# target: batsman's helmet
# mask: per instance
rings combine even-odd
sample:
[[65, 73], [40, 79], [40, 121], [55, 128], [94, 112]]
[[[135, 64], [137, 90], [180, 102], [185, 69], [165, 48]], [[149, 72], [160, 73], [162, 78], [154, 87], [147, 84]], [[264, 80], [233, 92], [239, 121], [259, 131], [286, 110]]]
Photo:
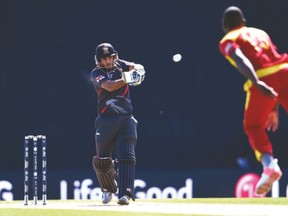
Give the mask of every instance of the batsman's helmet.
[[96, 48], [95, 55], [95, 61], [97, 65], [97, 62], [100, 62], [100, 59], [103, 58], [107, 57], [114, 56], [117, 58], [117, 52], [114, 48], [110, 43], [101, 43], [103, 44], [99, 44]]

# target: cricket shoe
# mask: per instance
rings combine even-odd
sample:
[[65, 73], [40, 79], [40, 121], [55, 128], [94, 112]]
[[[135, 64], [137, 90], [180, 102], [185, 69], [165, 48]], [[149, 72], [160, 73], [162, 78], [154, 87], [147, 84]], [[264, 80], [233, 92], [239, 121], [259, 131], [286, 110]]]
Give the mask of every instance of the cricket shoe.
[[282, 173], [280, 168], [278, 165], [278, 161], [279, 160], [275, 159], [274, 160], [270, 162], [269, 166], [264, 168], [262, 175], [256, 186], [256, 194], [259, 195], [264, 195], [269, 192], [274, 182], [280, 179], [282, 175]]
[[135, 200], [135, 198], [130, 188], [127, 188], [126, 193], [127, 194], [119, 198], [117, 203], [120, 205], [129, 205], [129, 201], [131, 198], [134, 202]]
[[102, 197], [102, 203], [104, 204], [108, 204], [112, 199], [112, 193], [110, 192], [103, 192]]
[[129, 205], [129, 203], [130, 197], [127, 195], [122, 196], [121, 198], [119, 198], [117, 203], [120, 205]]

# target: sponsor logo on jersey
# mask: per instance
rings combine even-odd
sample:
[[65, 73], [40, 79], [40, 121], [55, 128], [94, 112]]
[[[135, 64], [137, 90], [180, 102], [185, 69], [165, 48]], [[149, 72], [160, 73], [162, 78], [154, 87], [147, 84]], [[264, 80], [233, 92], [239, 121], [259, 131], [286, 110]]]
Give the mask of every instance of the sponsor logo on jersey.
[[95, 82], [98, 82], [105, 78], [105, 77], [106, 76], [100, 75], [95, 78]]

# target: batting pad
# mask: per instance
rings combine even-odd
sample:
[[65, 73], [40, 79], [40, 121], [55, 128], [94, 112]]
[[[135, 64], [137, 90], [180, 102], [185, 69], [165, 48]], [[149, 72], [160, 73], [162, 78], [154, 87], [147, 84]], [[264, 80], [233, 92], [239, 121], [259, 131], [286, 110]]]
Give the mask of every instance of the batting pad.
[[117, 186], [115, 178], [115, 171], [113, 165], [112, 159], [108, 157], [102, 158], [101, 158], [94, 156], [93, 159], [92, 164], [94, 169], [96, 173], [96, 176], [100, 185], [102, 192], [109, 192], [116, 193], [117, 191]]

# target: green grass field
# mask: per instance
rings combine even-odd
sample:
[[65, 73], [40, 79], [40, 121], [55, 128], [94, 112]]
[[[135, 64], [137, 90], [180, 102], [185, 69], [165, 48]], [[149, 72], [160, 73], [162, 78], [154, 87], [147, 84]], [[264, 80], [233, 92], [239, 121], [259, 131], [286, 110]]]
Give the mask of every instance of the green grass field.
[[[143, 216], [167, 216], [171, 215], [175, 216], [182, 215], [195, 215], [193, 216], [202, 215], [202, 216], [215, 215], [211, 213], [207, 214], [194, 214], [190, 212], [184, 213], [186, 212], [177, 213], [178, 209], [184, 209], [182, 208], [192, 209], [199, 205], [203, 208], [213, 208], [213, 206], [218, 205], [224, 206], [223, 209], [223, 215], [228, 215], [230, 214], [225, 211], [225, 204], [238, 205], [240, 210], [244, 205], [247, 209], [247, 206], [253, 210], [254, 206], [274, 206], [283, 207], [287, 206], [287, 215], [288, 213], [288, 198], [213, 198], [194, 198], [192, 199], [155, 199], [143, 200], [137, 199], [136, 202], [131, 202], [130, 206], [118, 206], [115, 200], [112, 200], [112, 205], [103, 205], [98, 201], [79, 201], [69, 200], [65, 201], [55, 200], [48, 200], [48, 204], [46, 206], [42, 206], [40, 200], [38, 206], [24, 206], [22, 201], [16, 201], [10, 202], [0, 201], [0, 216], [79, 216], [93, 216], [97, 215], [102, 216], [136, 216], [134, 215]], [[167, 209], [168, 206], [172, 208], [174, 212], [169, 212]], [[218, 213], [216, 215], [222, 215]], [[271, 215], [268, 212], [267, 215]]]
[[145, 200], [145, 202], [156, 202], [164, 203], [162, 202], [180, 203], [184, 203], [188, 204], [195, 203], [199, 203], [218, 204], [263, 204], [282, 205], [288, 205], [288, 198], [270, 198], [266, 197], [268, 198], [203, 198], [183, 199], [153, 199]]

